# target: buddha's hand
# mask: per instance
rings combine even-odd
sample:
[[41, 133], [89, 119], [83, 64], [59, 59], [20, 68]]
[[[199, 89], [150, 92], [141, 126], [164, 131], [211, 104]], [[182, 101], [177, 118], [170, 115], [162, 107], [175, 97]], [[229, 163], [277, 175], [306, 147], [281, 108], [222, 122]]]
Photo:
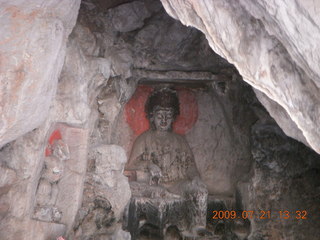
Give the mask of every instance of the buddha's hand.
[[148, 165], [148, 169], [150, 174], [150, 180], [149, 184], [152, 185], [158, 185], [159, 182], [162, 176], [161, 169], [156, 165], [152, 163]]

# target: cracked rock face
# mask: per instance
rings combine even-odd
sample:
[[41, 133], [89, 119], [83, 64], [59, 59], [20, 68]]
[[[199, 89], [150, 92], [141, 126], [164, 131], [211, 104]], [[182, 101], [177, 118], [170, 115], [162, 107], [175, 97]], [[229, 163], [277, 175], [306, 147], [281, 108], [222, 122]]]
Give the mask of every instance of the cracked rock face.
[[[320, 131], [318, 127], [320, 94], [319, 89], [320, 71], [318, 62], [320, 57], [320, 31], [318, 26], [319, 20], [318, 14], [319, 4], [311, 1], [283, 1], [279, 2], [262, 0], [258, 1], [244, 0], [239, 1], [233, 0], [228, 2], [221, 0], [212, 1], [198, 0], [177, 1], [173, 0], [161, 0], [167, 12], [173, 17], [180, 20], [183, 24], [196, 27], [205, 34], [213, 50], [236, 66], [244, 80], [260, 91], [273, 101], [282, 106], [275, 108], [266, 103], [269, 113], [282, 125], [289, 124], [296, 127], [292, 130], [284, 129], [287, 135], [294, 137], [312, 147], [315, 151], [320, 152]], [[277, 118], [278, 114], [288, 116], [291, 118]]]
[[114, 145], [101, 145], [91, 148], [89, 156], [89, 166], [88, 166], [86, 179], [84, 185], [84, 193], [82, 205], [77, 214], [73, 228], [74, 230], [74, 234], [73, 238], [84, 240], [91, 239], [109, 239], [108, 237], [114, 234], [114, 237], [124, 235], [118, 239], [131, 239], [125, 236], [130, 234], [122, 232], [120, 223], [119, 225], [119, 220], [121, 220], [124, 209], [131, 196], [128, 180], [122, 173], [124, 165], [127, 160], [125, 152], [120, 146]]
[[22, 135], [40, 126], [45, 120], [48, 115], [48, 111], [56, 92], [57, 84], [64, 60], [66, 44], [67, 39], [75, 23], [80, 4], [80, 0], [67, 0], [59, 1], [58, 5], [56, 1], [43, 1], [39, 0], [28, 2], [18, 0], [13, 2], [1, 1], [0, 19], [2, 24], [1, 31], [2, 39], [0, 45], [0, 52], [1, 56], [0, 63], [0, 147]]
[[271, 218], [261, 219], [255, 218], [251, 220], [251, 234], [249, 239], [316, 239], [320, 234], [318, 226], [320, 224], [316, 213], [320, 211], [319, 198], [320, 190], [319, 171], [320, 167], [319, 156], [300, 143], [289, 138], [283, 133], [279, 127], [274, 124], [258, 122], [252, 127], [252, 152], [255, 163], [254, 176], [250, 181], [250, 185], [248, 193], [249, 199], [246, 204], [246, 208], [260, 214], [262, 210], [265, 211], [270, 211]]

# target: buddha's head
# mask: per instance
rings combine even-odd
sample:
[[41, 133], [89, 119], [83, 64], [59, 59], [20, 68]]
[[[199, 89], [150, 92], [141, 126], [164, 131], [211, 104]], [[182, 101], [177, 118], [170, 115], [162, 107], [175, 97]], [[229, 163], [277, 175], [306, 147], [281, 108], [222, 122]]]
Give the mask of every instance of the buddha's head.
[[152, 92], [147, 101], [145, 107], [145, 111], [150, 122], [151, 128], [158, 131], [169, 131], [172, 129], [172, 125], [174, 121], [180, 112], [179, 105], [179, 100], [176, 91], [169, 88], [161, 88]]

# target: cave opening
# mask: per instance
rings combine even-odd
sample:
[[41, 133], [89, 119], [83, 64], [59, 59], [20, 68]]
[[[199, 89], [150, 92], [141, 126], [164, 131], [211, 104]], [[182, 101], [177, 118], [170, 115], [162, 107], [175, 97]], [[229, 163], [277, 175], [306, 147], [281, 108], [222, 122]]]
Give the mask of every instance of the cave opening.
[[[303, 144], [287, 136], [288, 127], [280, 123], [287, 116], [261, 93], [245, 82], [236, 67], [213, 51], [207, 36], [195, 28], [186, 26], [168, 15], [160, 0], [82, 0], [76, 22], [68, 38], [62, 69], [56, 87], [46, 86], [44, 92], [49, 92], [54, 87], [54, 92], [46, 120], [40, 126], [3, 146], [0, 150], [0, 239], [78, 239], [82, 240], [97, 239], [237, 239], [314, 239], [314, 232], [319, 232], [319, 220], [316, 214], [319, 210], [319, 183], [320, 156]], [[173, 132], [182, 136], [190, 147], [200, 178], [206, 189], [206, 229], [197, 235], [187, 235], [176, 218], [171, 219], [170, 215], [189, 218], [190, 204], [173, 202], [166, 206], [161, 199], [156, 207], [143, 197], [143, 204], [137, 204], [137, 197], [144, 190], [151, 200], [154, 195], [142, 188], [136, 196], [125, 173], [135, 140], [150, 128], [151, 121], [146, 117], [145, 104], [150, 95], [159, 88], [172, 88], [179, 98], [180, 114], [174, 120], [172, 126]], [[306, 144], [299, 130], [297, 139]], [[259, 21], [252, 20], [257, 28], [262, 28]], [[58, 23], [55, 30], [59, 31]]]

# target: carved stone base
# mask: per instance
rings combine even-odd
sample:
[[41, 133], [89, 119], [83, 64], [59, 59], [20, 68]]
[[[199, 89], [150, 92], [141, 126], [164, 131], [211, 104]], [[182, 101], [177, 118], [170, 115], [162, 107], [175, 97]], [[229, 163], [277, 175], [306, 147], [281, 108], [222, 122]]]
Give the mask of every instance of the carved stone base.
[[192, 225], [193, 217], [190, 211], [191, 206], [189, 201], [181, 196], [168, 192], [166, 189], [160, 186], [152, 186], [143, 183], [131, 182], [132, 197], [128, 206], [124, 221], [124, 228], [131, 233], [132, 239], [179, 239], [183, 236], [189, 236], [195, 238], [197, 233], [192, 232]]

